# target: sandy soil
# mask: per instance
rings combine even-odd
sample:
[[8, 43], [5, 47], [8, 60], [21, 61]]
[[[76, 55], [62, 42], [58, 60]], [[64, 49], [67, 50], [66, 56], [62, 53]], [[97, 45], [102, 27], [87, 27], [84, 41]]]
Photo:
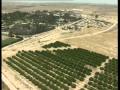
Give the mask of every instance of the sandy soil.
[[109, 5], [102, 5], [88, 4], [75, 4], [65, 3], [67, 4], [62, 3], [58, 3], [54, 4], [56, 3], [52, 4], [53, 3], [49, 4], [51, 3], [47, 4], [48, 3], [44, 4], [40, 3], [42, 4], [25, 4], [19, 5], [21, 4], [14, 4], [14, 6], [12, 2], [12, 4], [10, 3], [3, 3], [2, 6], [2, 10], [3, 12], [7, 11], [11, 12], [16, 10], [27, 11], [31, 12], [33, 10], [60, 10], [67, 9], [65, 10], [72, 9], [78, 9], [85, 10], [85, 13], [88, 13], [92, 11], [96, 12], [97, 10], [97, 14], [99, 10], [99, 13], [104, 13], [104, 15], [109, 13], [110, 14], [114, 15], [115, 13], [113, 12], [117, 11], [117, 6]]
[[[33, 36], [29, 38], [24, 39], [24, 40], [8, 46], [2, 48], [2, 59], [6, 59], [8, 57], [15, 55], [18, 51], [25, 50], [25, 51], [32, 50], [32, 51], [37, 50], [43, 50], [42, 46], [49, 43], [56, 41], [61, 41], [70, 44], [74, 47], [78, 47], [86, 49], [103, 54], [112, 57], [116, 57], [117, 59], [117, 47], [118, 49], [117, 42], [117, 27], [114, 27], [113, 29], [109, 31], [96, 34], [95, 35], [91, 33], [96, 33], [102, 31], [92, 28], [91, 29], [84, 31], [79, 31], [71, 33], [62, 31], [60, 28], [56, 28], [55, 30], [50, 31], [36, 35]], [[17, 73], [10, 68], [3, 62], [2, 63], [2, 75], [6, 75], [4, 77], [4, 81], [10, 88], [11, 86], [11, 90], [18, 90], [14, 88], [19, 88], [19, 90], [38, 90], [38, 88], [33, 85], [33, 84], [22, 77]], [[115, 11], [116, 11], [116, 7], [112, 8], [114, 7], [112, 6], [105, 8], [106, 6], [99, 8], [101, 7], [94, 8], [97, 6], [83, 6], [77, 5], [79, 6], [71, 6], [69, 9], [78, 8], [83, 8], [85, 11], [85, 9], [90, 11], [91, 9], [92, 11], [92, 12], [98, 10], [100, 11], [102, 15], [112, 22], [116, 21], [117, 19]], [[30, 11], [33, 9], [33, 5], [31, 8], [30, 5], [28, 10], [28, 7], [26, 7], [21, 8], [17, 7], [17, 9], [14, 8], [13, 11], [16, 10]], [[48, 9], [48, 6], [43, 6], [37, 5], [39, 6], [34, 6], [35, 7], [34, 10], [38, 9]], [[59, 7], [61, 9], [68, 9], [65, 5], [61, 8], [61, 4]], [[8, 9], [4, 8], [3, 10], [9, 11], [11, 9]], [[52, 4], [50, 7], [49, 5], [49, 9], [53, 8]], [[78, 83], [78, 87], [83, 87], [79, 85]], [[53, 7], [57, 7], [57, 5]], [[108, 10], [107, 12], [104, 10]], [[89, 10], [90, 7], [92, 8]], [[73, 37], [75, 38], [70, 38]], [[86, 80], [87, 82], [87, 77]], [[108, 13], [109, 11], [110, 13]], [[109, 14], [109, 16], [107, 15]], [[106, 30], [105, 28], [104, 30]], [[85, 83], [84, 81], [83, 83]], [[76, 90], [78, 90], [77, 88]], [[65, 39], [66, 38], [68, 39]]]
[[[88, 33], [89, 33], [90, 36], [92, 33], [95, 33], [95, 30], [94, 29], [89, 32], [89, 31], [89, 29], [87, 32], [81, 31], [74, 32], [72, 33], [66, 32], [66, 34], [62, 34], [65, 32], [63, 31], [59, 28], [55, 28], [57, 29], [50, 31], [40, 34], [33, 36], [17, 43], [7, 46], [2, 49], [3, 50], [2, 54], [3, 58], [9, 57], [16, 54], [18, 51], [24, 50], [28, 51], [29, 50], [34, 50], [32, 51], [37, 50], [41, 50], [44, 48], [40, 47], [51, 42], [57, 41], [58, 40], [62, 40], [68, 38], [67, 42], [68, 44], [69, 38], [74, 37], [72, 38], [79, 36], [77, 37], [81, 36], [80, 37], [84, 36], [86, 37]], [[76, 43], [80, 42], [79, 41], [84, 41], [80, 44], [84, 44], [85, 46], [89, 45], [87, 46], [92, 46], [90, 45], [91, 43], [90, 41], [89, 44], [84, 43], [87, 42], [87, 38], [81, 38], [83, 39], [78, 41], [78, 39], [76, 37], [75, 39], [71, 39], [70, 41], [75, 44]], [[98, 30], [96, 30], [96, 34], [98, 32], [103, 32]], [[99, 38], [100, 42], [99, 40], [100, 43], [102, 39], [100, 38]], [[98, 45], [98, 42], [95, 42], [92, 44], [96, 43], [95, 44], [97, 43]], [[77, 44], [76, 46], [78, 46]], [[77, 33], [79, 34], [76, 34]], [[94, 38], [93, 39], [94, 41]], [[89, 39], [88, 40], [89, 42]]]
[[[86, 49], [100, 53], [102, 53], [102, 54], [114, 57], [117, 57], [117, 30], [114, 30], [103, 33], [97, 35], [81, 38], [65, 39], [64, 38], [68, 38], [71, 36], [64, 37], [63, 31], [62, 33], [61, 30], [56, 30], [58, 29], [51, 31], [50, 31], [46, 33], [43, 33], [40, 35], [33, 36], [30, 40], [28, 37], [28, 40], [22, 41], [12, 45], [6, 47], [2, 49], [2, 58], [11, 57], [9, 56], [15, 55], [18, 51], [25, 50], [25, 51], [30, 50], [34, 51], [35, 50], [42, 50], [44, 49], [40, 46], [59, 40], [61, 40], [63, 42], [70, 44], [74, 47], [74, 46]], [[17, 85], [14, 87], [20, 88], [20, 90], [22, 90], [24, 87], [24, 90], [37, 90], [37, 88], [32, 89], [32, 87], [34, 87], [30, 82], [25, 80], [20, 80], [20, 77], [22, 76], [15, 78], [15, 77], [19, 75], [13, 71], [13, 70], [6, 66], [7, 65], [2, 64], [2, 74], [4, 73], [9, 81], [13, 81], [14, 85]], [[27, 84], [23, 84], [23, 81], [26, 82], [27, 82]], [[78, 86], [80, 87], [79, 83]], [[40, 40], [40, 44], [39, 42]], [[63, 41], [62, 39], [63, 38]]]
[[117, 41], [117, 30], [115, 31], [111, 31], [97, 35], [83, 38], [79, 38], [69, 39], [71, 40], [67, 39], [69, 40], [64, 40], [64, 42], [68, 42], [66, 43], [71, 44], [79, 47], [82, 48], [97, 52], [105, 55], [110, 56], [117, 58], [117, 48], [118, 50]]

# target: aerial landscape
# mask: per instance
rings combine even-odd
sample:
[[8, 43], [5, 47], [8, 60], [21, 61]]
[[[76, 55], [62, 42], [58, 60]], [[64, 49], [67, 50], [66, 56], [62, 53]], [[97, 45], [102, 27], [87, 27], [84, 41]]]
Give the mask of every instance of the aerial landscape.
[[[24, 0], [28, 2], [23, 2], [15, 0], [11, 3], [10, 0], [5, 0], [5, 2], [2, 2], [2, 31], [1, 29], [2, 35], [2, 70], [1, 75], [2, 73], [2, 90], [118, 90], [118, 15], [117, 10], [118, 8], [116, 4], [106, 3], [104, 4], [99, 2], [97, 3], [73, 3], [69, 1], [59, 3], [52, 0], [48, 0], [44, 3], [39, 3], [43, 0], [34, 0], [37, 1], [41, 1], [38, 3], [27, 3], [32, 0]], [[74, 2], [81, 0], [73, 0]], [[53, 3], [47, 3], [51, 1]], [[93, 1], [98, 1], [96, 0], [90, 0]], [[108, 1], [113, 1], [111, 0], [105, 0]]]

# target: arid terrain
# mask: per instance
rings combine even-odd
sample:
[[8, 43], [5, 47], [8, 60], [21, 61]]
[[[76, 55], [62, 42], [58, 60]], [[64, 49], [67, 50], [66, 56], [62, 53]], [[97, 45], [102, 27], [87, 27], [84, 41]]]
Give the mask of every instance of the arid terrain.
[[[117, 43], [118, 39], [117, 16], [117, 8], [116, 6], [98, 5], [93, 5], [75, 4], [77, 5], [67, 4], [62, 5], [60, 4], [54, 4], [56, 5], [51, 4], [49, 5], [46, 4], [42, 5], [26, 5], [14, 6], [8, 5], [7, 7], [3, 5], [2, 12], [4, 13], [16, 11], [26, 11], [31, 12], [37, 10], [70, 10], [77, 9], [81, 10], [80, 12], [87, 15], [88, 14], [96, 13], [99, 14], [100, 18], [100, 20], [105, 20], [111, 23], [111, 25], [107, 27], [102, 28], [93, 28], [95, 27], [87, 28], [82, 29], [84, 30], [76, 31], [68, 31], [62, 30], [61, 26], [57, 27], [56, 28], [56, 29], [46, 32], [41, 33], [36, 35], [31, 36], [33, 37], [23, 38], [25, 39], [21, 41], [7, 46], [3, 48], [2, 49], [2, 60], [12, 56], [16, 54], [19, 51], [25, 50], [26, 51], [32, 50], [33, 51], [37, 50], [42, 51], [40, 50], [45, 50], [42, 46], [56, 41], [60, 41], [71, 45], [70, 49], [71, 48], [81, 48], [96, 52], [111, 57], [117, 58], [118, 51], [117, 53], [118, 48]], [[2, 62], [2, 79], [10, 89], [11, 90], [18, 90], [17, 87], [20, 90], [39, 90], [38, 88], [33, 85], [33, 84], [10, 68], [5, 64], [7, 63]], [[78, 82], [77, 87], [73, 90], [78, 90], [84, 86], [82, 85], [87, 83], [85, 82], [88, 82], [89, 75], [82, 83], [83, 84], [78, 84], [82, 82]], [[94, 76], [95, 72], [100, 70], [98, 69], [93, 69], [93, 71], [91, 75], [89, 76]], [[104, 67], [104, 62], [103, 65]]]

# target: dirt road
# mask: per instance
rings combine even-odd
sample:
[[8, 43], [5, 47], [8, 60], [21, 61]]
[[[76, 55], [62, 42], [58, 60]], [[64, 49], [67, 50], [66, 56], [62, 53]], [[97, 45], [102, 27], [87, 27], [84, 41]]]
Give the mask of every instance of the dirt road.
[[[92, 36], [107, 32], [113, 30], [117, 25], [117, 23], [116, 23], [109, 28], [105, 30], [90, 34], [87, 34], [78, 36], [63, 38], [60, 36], [60, 32], [62, 31], [55, 29], [57, 30], [54, 30], [40, 34], [32, 36], [31, 38], [24, 39], [24, 40], [14, 44], [10, 45], [6, 47], [2, 48], [2, 58], [5, 58], [16, 54], [18, 51], [23, 50], [42, 50], [41, 46], [48, 43], [59, 40], [64, 40], [76, 38], [80, 37], [80, 38]], [[9, 74], [8, 76], [7, 74], [5, 78], [4, 74], [2, 78], [9, 87], [10, 85], [10, 89], [13, 90], [17, 90], [14, 86], [14, 85], [10, 83], [8, 79], [6, 77], [9, 77], [10, 81], [11, 80], [13, 79], [10, 79]], [[4, 69], [4, 67], [2, 64], [2, 68]], [[40, 41], [40, 43], [37, 42]], [[15, 80], [12, 81], [15, 82]], [[3, 71], [2, 74], [4, 73]]]
[[71, 39], [81, 37], [79, 38], [87, 37], [100, 34], [103, 33], [113, 30], [115, 30], [113, 29], [117, 26], [117, 22], [115, 23], [109, 28], [105, 30], [94, 33], [90, 34], [88, 34], [77, 36], [65, 38], [60, 39], [62, 40]]

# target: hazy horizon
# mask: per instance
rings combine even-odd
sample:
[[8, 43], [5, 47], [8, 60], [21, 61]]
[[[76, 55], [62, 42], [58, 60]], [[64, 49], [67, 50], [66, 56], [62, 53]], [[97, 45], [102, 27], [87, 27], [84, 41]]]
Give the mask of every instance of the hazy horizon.
[[118, 5], [117, 0], [2, 0], [2, 3], [29, 3], [27, 4], [31, 3], [29, 4], [36, 3], [75, 3], [82, 4], [86, 3], [95, 4], [104, 4], [117, 5], [117, 3]]

